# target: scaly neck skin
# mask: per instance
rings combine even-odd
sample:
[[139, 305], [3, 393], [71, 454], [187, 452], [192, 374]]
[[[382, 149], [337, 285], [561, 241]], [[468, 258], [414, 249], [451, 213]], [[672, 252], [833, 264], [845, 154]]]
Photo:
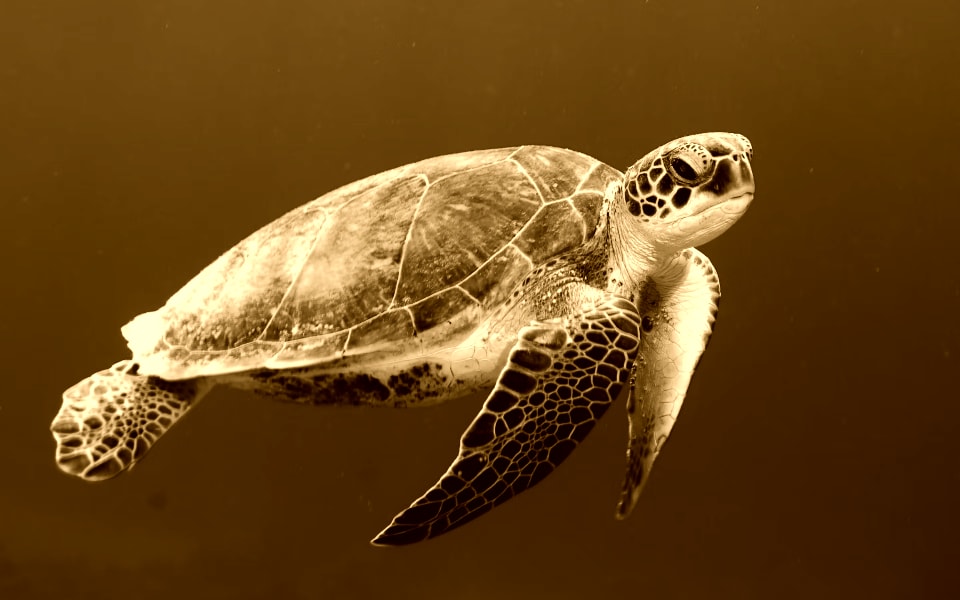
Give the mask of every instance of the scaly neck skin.
[[655, 246], [649, 237], [628, 230], [624, 225], [626, 215], [618, 215], [619, 210], [626, 210], [623, 202], [618, 201], [621, 193], [618, 189], [611, 199], [604, 214], [602, 229], [597, 235], [597, 239], [603, 236], [609, 251], [606, 285], [608, 290], [619, 293], [626, 297], [633, 299], [651, 276], [655, 275], [659, 268], [674, 255], [675, 251], [666, 251], [661, 247]]
[[646, 286], [680, 249], [672, 251], [651, 240], [649, 235], [642, 231], [632, 231], [624, 225], [624, 218], [630, 223], [630, 215], [618, 215], [617, 210], [623, 205], [621, 192], [619, 186], [608, 191], [604, 200], [596, 233], [579, 251], [563, 260], [562, 265], [545, 278], [550, 280], [550, 285], [561, 286], [569, 280], [583, 282], [594, 288], [616, 293], [634, 302], [638, 301]]

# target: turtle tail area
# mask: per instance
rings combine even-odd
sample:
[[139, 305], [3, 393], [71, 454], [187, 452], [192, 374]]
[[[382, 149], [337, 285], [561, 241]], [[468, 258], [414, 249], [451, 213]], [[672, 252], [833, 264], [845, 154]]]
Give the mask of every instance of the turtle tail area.
[[195, 405], [212, 386], [204, 380], [169, 381], [137, 374], [136, 364], [131, 361], [121, 361], [110, 368], [96, 373], [65, 391], [61, 408], [50, 427], [57, 445], [55, 462], [62, 471], [89, 481], [99, 481], [114, 477], [138, 462], [161, 436]]

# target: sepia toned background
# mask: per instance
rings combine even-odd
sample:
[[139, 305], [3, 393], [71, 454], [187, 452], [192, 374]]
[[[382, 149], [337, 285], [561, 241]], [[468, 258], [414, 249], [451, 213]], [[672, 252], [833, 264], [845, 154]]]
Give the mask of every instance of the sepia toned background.
[[[938, 598], [955, 586], [960, 496], [960, 338], [958, 12], [954, 2], [573, 0], [472, 2], [281, 0], [276, 2], [108, 1], [91, 3], [10, 1], [0, 9], [0, 364], [0, 599], [275, 598]], [[736, 227], [704, 248], [721, 274], [724, 297], [716, 332], [691, 388], [683, 413], [631, 520], [613, 520], [627, 442], [625, 411], [619, 403], [571, 458], [543, 483], [469, 525], [433, 541], [400, 549], [373, 549], [367, 541], [446, 469], [482, 397], [418, 411], [319, 409], [272, 403], [240, 391], [217, 389], [129, 475], [93, 486], [58, 473], [48, 427], [66, 387], [128, 355], [118, 328], [132, 316], [157, 307], [202, 267], [259, 226], [336, 186], [401, 164], [454, 151], [534, 143], [579, 149], [621, 169], [661, 143], [685, 134], [713, 130], [743, 132], [755, 144], [756, 201]]]

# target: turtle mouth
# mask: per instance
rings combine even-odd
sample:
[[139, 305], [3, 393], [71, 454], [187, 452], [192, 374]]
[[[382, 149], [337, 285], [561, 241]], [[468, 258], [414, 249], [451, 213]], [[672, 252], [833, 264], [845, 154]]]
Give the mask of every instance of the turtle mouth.
[[[719, 199], [708, 204], [695, 213], [686, 216], [675, 222], [674, 226], [684, 235], [697, 236], [698, 233], [708, 240], [713, 238], [732, 224], [746, 211], [753, 199], [754, 194], [753, 190], [745, 190], [739, 194]], [[706, 243], [702, 241], [698, 243]]]
[[745, 191], [737, 195], [731, 197], [709, 208], [718, 208], [724, 213], [728, 215], [738, 215], [743, 213], [752, 201], [755, 193], [752, 191]]
[[697, 211], [680, 219], [681, 222], [690, 219], [702, 219], [718, 212], [732, 216], [742, 214], [753, 200], [754, 192], [752, 189], [747, 189], [735, 195], [718, 198], [713, 201], [708, 202]]

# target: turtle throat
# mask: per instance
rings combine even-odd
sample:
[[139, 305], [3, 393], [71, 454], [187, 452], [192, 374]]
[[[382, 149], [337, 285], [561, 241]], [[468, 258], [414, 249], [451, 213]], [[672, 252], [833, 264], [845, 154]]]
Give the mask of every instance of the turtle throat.
[[620, 292], [628, 296], [631, 291], [638, 290], [650, 275], [658, 270], [661, 263], [681, 249], [666, 248], [646, 235], [640, 235], [625, 225], [630, 222], [616, 213], [623, 202], [612, 202], [607, 217], [608, 222], [604, 232], [609, 253], [607, 275], [607, 289], [614, 292]]

